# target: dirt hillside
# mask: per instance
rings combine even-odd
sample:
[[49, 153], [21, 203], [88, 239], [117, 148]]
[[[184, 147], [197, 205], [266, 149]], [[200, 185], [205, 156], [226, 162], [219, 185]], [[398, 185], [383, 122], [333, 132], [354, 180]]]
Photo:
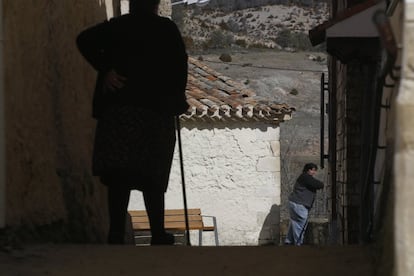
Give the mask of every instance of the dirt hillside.
[[[279, 103], [287, 103], [296, 108], [292, 119], [281, 124], [282, 182], [282, 205], [286, 201], [286, 196], [303, 166], [304, 162], [314, 162], [319, 165], [320, 141], [320, 79], [323, 72], [327, 73], [326, 60], [326, 55], [322, 53], [298, 52], [289, 52], [273, 50], [253, 50], [238, 52], [226, 51], [232, 58], [232, 62], [221, 62], [220, 57], [222, 50], [214, 54], [199, 55], [198, 58], [203, 59], [206, 64], [216, 70], [252, 88], [258, 95]], [[326, 213], [324, 201], [326, 196], [321, 192], [311, 213], [322, 215]], [[326, 176], [324, 170], [319, 170], [318, 178], [326, 181]], [[282, 212], [282, 218], [288, 215]]]

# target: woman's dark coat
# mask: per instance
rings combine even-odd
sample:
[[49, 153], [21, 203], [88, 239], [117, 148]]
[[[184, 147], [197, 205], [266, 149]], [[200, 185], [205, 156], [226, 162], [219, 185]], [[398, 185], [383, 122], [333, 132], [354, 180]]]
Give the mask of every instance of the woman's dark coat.
[[[122, 175], [124, 185], [140, 190], [161, 189], [166, 192], [175, 144], [174, 115], [183, 114], [188, 108], [185, 95], [187, 79], [187, 56], [182, 38], [176, 25], [169, 19], [150, 13], [140, 12], [121, 16], [91, 27], [80, 33], [77, 39], [78, 48], [87, 61], [95, 68], [98, 73], [93, 101], [93, 115], [97, 120], [92, 168], [94, 175], [99, 175], [104, 180]], [[125, 86], [115, 91], [106, 90], [103, 82], [105, 75], [111, 69], [126, 78]]]
[[312, 176], [305, 172], [300, 175], [297, 180], [293, 188], [292, 192], [289, 196], [289, 200], [298, 204], [303, 205], [309, 209], [312, 207], [316, 195], [316, 191], [323, 188], [324, 184], [320, 181], [316, 179]]
[[[117, 17], [87, 29], [79, 34], [77, 41], [78, 48], [87, 61], [97, 70], [98, 74], [93, 103], [93, 117], [98, 118], [107, 105], [118, 103], [125, 103], [173, 115], [182, 114], [189, 108], [185, 98], [185, 89], [187, 81], [188, 58], [180, 32], [174, 22], [167, 18], [150, 13], [135, 13]], [[126, 87], [115, 93], [103, 89], [102, 82], [104, 74], [112, 69], [127, 78]]]

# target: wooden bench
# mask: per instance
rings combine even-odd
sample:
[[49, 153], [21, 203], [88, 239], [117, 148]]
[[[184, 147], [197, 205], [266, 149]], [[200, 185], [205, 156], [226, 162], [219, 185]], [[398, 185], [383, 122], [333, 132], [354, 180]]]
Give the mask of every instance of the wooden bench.
[[[201, 215], [201, 209], [197, 208], [192, 209], [188, 209], [188, 218], [189, 230], [199, 230], [199, 245], [202, 246], [202, 236], [203, 232], [208, 231], [214, 231], [215, 244], [218, 246], [219, 245], [217, 228], [216, 218], [213, 216]], [[186, 230], [186, 225], [185, 214], [184, 209], [166, 209], [165, 212], [165, 229], [168, 231], [179, 232], [184, 233]], [[150, 227], [147, 214], [145, 210], [128, 210], [129, 214], [131, 218], [132, 226], [134, 233], [134, 237], [139, 237], [140, 232], [150, 232]], [[210, 218], [212, 221], [212, 225], [205, 225], [203, 218]]]

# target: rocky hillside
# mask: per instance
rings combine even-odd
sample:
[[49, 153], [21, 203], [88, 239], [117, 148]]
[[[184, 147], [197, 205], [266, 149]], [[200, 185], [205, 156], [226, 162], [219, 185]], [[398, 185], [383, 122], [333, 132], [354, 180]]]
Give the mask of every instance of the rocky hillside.
[[[326, 54], [320, 49], [315, 49], [311, 47], [308, 37], [308, 31], [328, 19], [328, 8], [326, 4], [321, 3], [312, 7], [280, 5], [270, 5], [227, 12], [215, 9], [204, 10], [186, 7], [174, 8], [173, 19], [180, 27], [187, 44], [190, 55], [197, 56], [214, 69], [246, 85], [255, 91], [259, 96], [279, 102], [287, 103], [297, 108], [292, 120], [281, 125], [281, 150], [282, 206], [286, 205], [287, 196], [298, 174], [301, 170], [305, 162], [313, 162], [319, 164], [319, 153], [321, 140], [320, 133], [320, 80], [322, 72], [326, 72]], [[311, 214], [312, 217], [326, 217], [326, 193], [319, 193]], [[318, 177], [322, 180], [326, 181], [326, 172], [320, 169]], [[287, 219], [287, 209], [281, 208], [281, 220]]]
[[246, 48], [267, 48], [309, 50], [312, 48], [306, 35], [310, 29], [328, 19], [328, 8], [327, 4], [321, 2], [314, 6], [270, 5], [227, 12], [221, 10], [215, 9], [190, 8], [185, 6], [174, 6], [173, 13], [173, 19], [179, 26], [186, 40], [189, 50], [201, 50], [233, 47]]

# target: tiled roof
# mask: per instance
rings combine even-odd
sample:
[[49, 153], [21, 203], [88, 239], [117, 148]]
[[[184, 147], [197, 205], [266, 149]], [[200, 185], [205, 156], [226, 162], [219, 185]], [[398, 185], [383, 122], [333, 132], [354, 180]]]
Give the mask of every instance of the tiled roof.
[[295, 109], [287, 105], [259, 99], [254, 91], [248, 88], [242, 84], [234, 81], [230, 78], [219, 73], [194, 58], [190, 57], [189, 62], [188, 78], [186, 94], [190, 107], [188, 111], [180, 117], [183, 119], [192, 120], [204, 119], [221, 120], [227, 119], [234, 120], [249, 120], [279, 122], [290, 119], [292, 113]]

